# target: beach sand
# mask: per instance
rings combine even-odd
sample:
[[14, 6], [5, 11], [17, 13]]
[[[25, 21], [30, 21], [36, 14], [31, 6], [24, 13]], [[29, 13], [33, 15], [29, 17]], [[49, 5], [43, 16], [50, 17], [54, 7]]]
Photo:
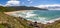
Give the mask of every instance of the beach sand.
[[13, 14], [18, 12], [22, 12], [31, 11], [29, 10], [20, 10], [18, 11], [7, 12], [3, 12], [8, 15]]

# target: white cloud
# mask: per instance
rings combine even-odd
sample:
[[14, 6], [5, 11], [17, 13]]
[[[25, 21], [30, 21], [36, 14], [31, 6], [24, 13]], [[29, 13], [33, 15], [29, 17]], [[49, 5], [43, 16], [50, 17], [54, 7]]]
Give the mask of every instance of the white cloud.
[[20, 1], [15, 0], [11, 0], [9, 1], [4, 5], [7, 6], [20, 6]]
[[30, 1], [32, 0], [28, 0], [26, 1]]
[[18, 1], [16, 0], [9, 0], [12, 1]]
[[44, 8], [53, 7], [57, 6], [60, 7], [60, 4], [51, 4], [47, 5], [38, 5], [33, 7]]

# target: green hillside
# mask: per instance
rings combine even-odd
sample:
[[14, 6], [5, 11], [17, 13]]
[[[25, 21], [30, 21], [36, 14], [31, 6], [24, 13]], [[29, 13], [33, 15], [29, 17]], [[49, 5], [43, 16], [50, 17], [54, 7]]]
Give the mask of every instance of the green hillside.
[[10, 16], [5, 14], [1, 12], [0, 13], [0, 28], [34, 28], [29, 26], [28, 25], [26, 20], [23, 20], [19, 18]]
[[17, 6], [5, 7], [0, 6], [0, 11], [4, 12], [2, 11], [7, 12], [13, 11], [24, 10], [47, 10], [49, 9], [44, 9], [35, 7], [31, 7], [23, 6]]

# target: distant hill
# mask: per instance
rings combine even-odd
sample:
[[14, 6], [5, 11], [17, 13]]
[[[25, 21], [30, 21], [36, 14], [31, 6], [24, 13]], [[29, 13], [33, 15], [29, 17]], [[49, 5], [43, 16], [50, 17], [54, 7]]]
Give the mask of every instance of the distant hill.
[[44, 9], [35, 7], [31, 7], [23, 6], [16, 6], [4, 7], [0, 6], [0, 11], [6, 11], [4, 12], [13, 11], [24, 10], [47, 10], [49, 9]]
[[10, 7], [6, 7], [9, 8], [14, 8], [16, 10], [46, 10], [48, 9], [37, 8], [38, 7], [33, 7], [21, 6], [12, 6]]

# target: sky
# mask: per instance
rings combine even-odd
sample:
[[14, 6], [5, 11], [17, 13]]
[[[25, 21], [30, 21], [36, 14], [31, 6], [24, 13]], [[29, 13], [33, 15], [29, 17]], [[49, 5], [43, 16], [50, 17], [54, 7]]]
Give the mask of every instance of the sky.
[[[36, 6], [45, 5], [49, 5], [52, 4], [50, 5], [55, 4], [60, 4], [60, 0], [0, 0], [0, 5], [5, 5], [3, 6], [9, 5], [20, 6]], [[15, 1], [15, 2], [14, 3], [14, 1]]]

